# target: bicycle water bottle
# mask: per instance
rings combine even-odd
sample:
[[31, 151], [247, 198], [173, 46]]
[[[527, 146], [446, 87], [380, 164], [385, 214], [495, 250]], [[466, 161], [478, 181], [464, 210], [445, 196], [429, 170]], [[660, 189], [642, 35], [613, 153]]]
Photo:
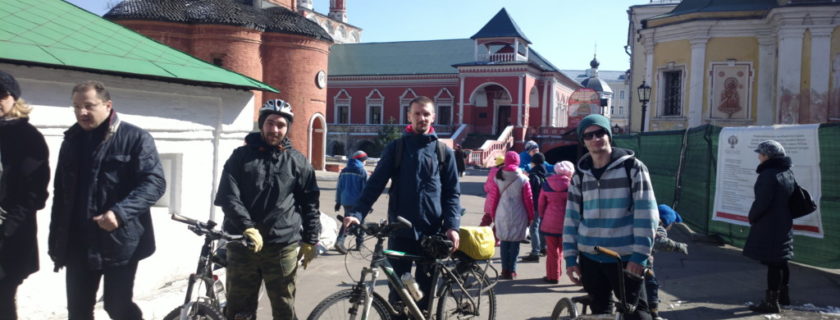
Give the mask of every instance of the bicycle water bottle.
[[416, 302], [423, 298], [423, 294], [419, 287], [419, 284], [415, 280], [410, 273], [406, 273], [401, 276], [401, 281], [405, 284], [409, 292]]

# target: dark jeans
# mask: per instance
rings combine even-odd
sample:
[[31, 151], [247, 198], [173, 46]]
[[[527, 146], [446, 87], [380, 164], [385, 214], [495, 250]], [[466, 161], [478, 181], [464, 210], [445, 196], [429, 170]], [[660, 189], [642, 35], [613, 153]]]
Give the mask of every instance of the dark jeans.
[[0, 280], [0, 320], [17, 320], [16, 305], [16, 293], [17, 289], [22, 282], [22, 279], [6, 277]]
[[539, 255], [541, 250], [544, 250], [546, 246], [544, 235], [539, 231], [541, 223], [541, 218], [539, 214], [535, 214], [534, 220], [532, 222], [529, 229], [531, 248], [530, 255]]
[[[336, 243], [339, 243], [344, 241], [347, 235], [346, 230], [343, 225], [338, 229], [340, 229], [337, 238]], [[356, 248], [361, 248], [362, 245], [364, 241], [364, 236], [357, 236], [356, 239]], [[344, 213], [347, 214], [352, 211], [353, 206], [343, 206], [344, 210]], [[364, 223], [364, 217], [360, 222], [360, 223]]]
[[500, 254], [502, 262], [502, 270], [505, 271], [516, 272], [516, 265], [520, 247], [520, 243], [517, 241], [501, 241], [500, 248]]
[[768, 262], [762, 262], [768, 266], [767, 278], [767, 282], [768, 290], [777, 291], [781, 289], [781, 287], [789, 285], [789, 279], [790, 273], [787, 259], [782, 261]]
[[[592, 299], [591, 309], [593, 314], [600, 314], [609, 313], [610, 309], [609, 304], [614, 291], [618, 297], [618, 273], [616, 263], [602, 263], [590, 259], [583, 255], [579, 255], [579, 264], [583, 286], [587, 293]], [[646, 302], [643, 281], [630, 278], [624, 275], [625, 291], [625, 295], [628, 303], [637, 306], [637, 311], [630, 315], [625, 319], [643, 319], [647, 320], [651, 319]], [[626, 268], [626, 262], [621, 265]]]
[[[423, 298], [417, 303], [421, 310], [428, 310], [428, 303], [429, 291], [432, 285], [432, 265], [426, 264], [418, 264], [414, 274], [414, 278], [423, 294]], [[418, 255], [423, 255], [423, 251], [419, 242], [412, 239], [390, 238], [387, 249], [405, 252], [409, 254]], [[392, 258], [388, 257], [389, 261], [398, 277], [402, 277], [403, 274], [410, 273], [413, 263], [412, 261]], [[388, 300], [392, 304], [401, 300], [396, 290], [390, 288]]]
[[659, 285], [654, 273], [652, 272], [645, 276], [645, 287], [647, 298], [647, 302], [650, 309], [657, 309], [660, 301], [658, 294]]
[[133, 302], [133, 289], [138, 262], [134, 261], [124, 266], [103, 268], [103, 270], [90, 270], [84, 262], [77, 261], [68, 265], [66, 269], [66, 285], [68, 304], [68, 316], [69, 320], [84, 319], [94, 319], [93, 312], [96, 301], [96, 295], [100, 282], [104, 277], [104, 308], [112, 319], [124, 319], [129, 320], [142, 319], [142, 313], [138, 306]]

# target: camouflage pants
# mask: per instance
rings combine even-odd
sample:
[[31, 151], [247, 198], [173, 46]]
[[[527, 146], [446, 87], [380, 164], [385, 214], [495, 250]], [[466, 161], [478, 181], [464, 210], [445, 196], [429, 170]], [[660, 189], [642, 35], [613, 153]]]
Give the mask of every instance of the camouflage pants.
[[274, 319], [296, 319], [294, 307], [295, 283], [298, 244], [284, 245], [267, 243], [259, 253], [254, 253], [239, 244], [232, 243], [228, 245], [227, 275], [228, 301], [226, 307], [226, 317], [233, 320], [236, 314], [256, 314], [260, 284], [264, 280], [267, 293], [270, 300]]

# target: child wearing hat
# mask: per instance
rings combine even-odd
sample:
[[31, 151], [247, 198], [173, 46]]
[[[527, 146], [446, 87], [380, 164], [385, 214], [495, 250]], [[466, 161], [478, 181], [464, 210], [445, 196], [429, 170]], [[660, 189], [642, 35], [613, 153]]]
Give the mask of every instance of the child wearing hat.
[[[494, 197], [498, 192], [498, 187], [494, 180], [498, 170], [500, 170], [504, 165], [504, 156], [500, 155], [495, 158], [495, 166], [491, 168], [484, 185], [484, 190], [486, 194], [484, 208], [484, 215], [479, 226], [490, 226], [493, 222], [494, 218], [492, 213], [495, 212], [495, 208], [498, 203], [498, 198]], [[495, 237], [495, 246], [498, 247], [500, 244], [498, 237]], [[493, 230], [495, 236], [495, 226]]]
[[[660, 223], [657, 228], [654, 243], [654, 252], [658, 250], [673, 252], [679, 252], [688, 255], [687, 244], [675, 241], [669, 238], [667, 232], [674, 224], [684, 222], [679, 214], [669, 206], [661, 203], [658, 207], [660, 219]], [[663, 320], [658, 313], [658, 305], [660, 301], [658, 295], [659, 284], [653, 271], [653, 260], [651, 260], [650, 269], [649, 273], [645, 277], [645, 287], [648, 298], [648, 303], [651, 313], [652, 318], [655, 320], [659, 319]]]
[[[364, 151], [360, 150], [353, 153], [347, 161], [347, 165], [341, 172], [338, 179], [336, 195], [335, 211], [339, 211], [343, 205], [346, 214], [351, 211], [355, 204], [361, 196], [365, 186], [368, 177], [367, 172], [364, 168], [368, 156]], [[346, 254], [348, 250], [344, 242], [347, 234], [345, 229], [342, 225], [336, 240], [335, 249], [342, 254]], [[357, 245], [351, 249], [359, 250], [363, 243], [363, 237], [359, 236], [355, 239]]]
[[544, 236], [547, 249], [546, 259], [545, 263], [546, 267], [546, 276], [542, 278], [546, 283], [557, 284], [562, 273], [561, 263], [562, 247], [562, 238], [568, 192], [568, 188], [575, 170], [574, 165], [568, 161], [563, 161], [554, 166], [555, 174], [548, 177], [542, 187], [538, 201], [538, 212], [542, 220], [540, 227], [540, 235]]

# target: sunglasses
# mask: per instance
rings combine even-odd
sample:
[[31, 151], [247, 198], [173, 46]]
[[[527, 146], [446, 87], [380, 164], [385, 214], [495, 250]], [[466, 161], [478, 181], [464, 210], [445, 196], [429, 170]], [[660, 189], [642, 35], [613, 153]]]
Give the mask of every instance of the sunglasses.
[[586, 133], [583, 134], [583, 139], [585, 140], [589, 140], [593, 139], [593, 137], [603, 138], [607, 133], [607, 131], [603, 129]]

